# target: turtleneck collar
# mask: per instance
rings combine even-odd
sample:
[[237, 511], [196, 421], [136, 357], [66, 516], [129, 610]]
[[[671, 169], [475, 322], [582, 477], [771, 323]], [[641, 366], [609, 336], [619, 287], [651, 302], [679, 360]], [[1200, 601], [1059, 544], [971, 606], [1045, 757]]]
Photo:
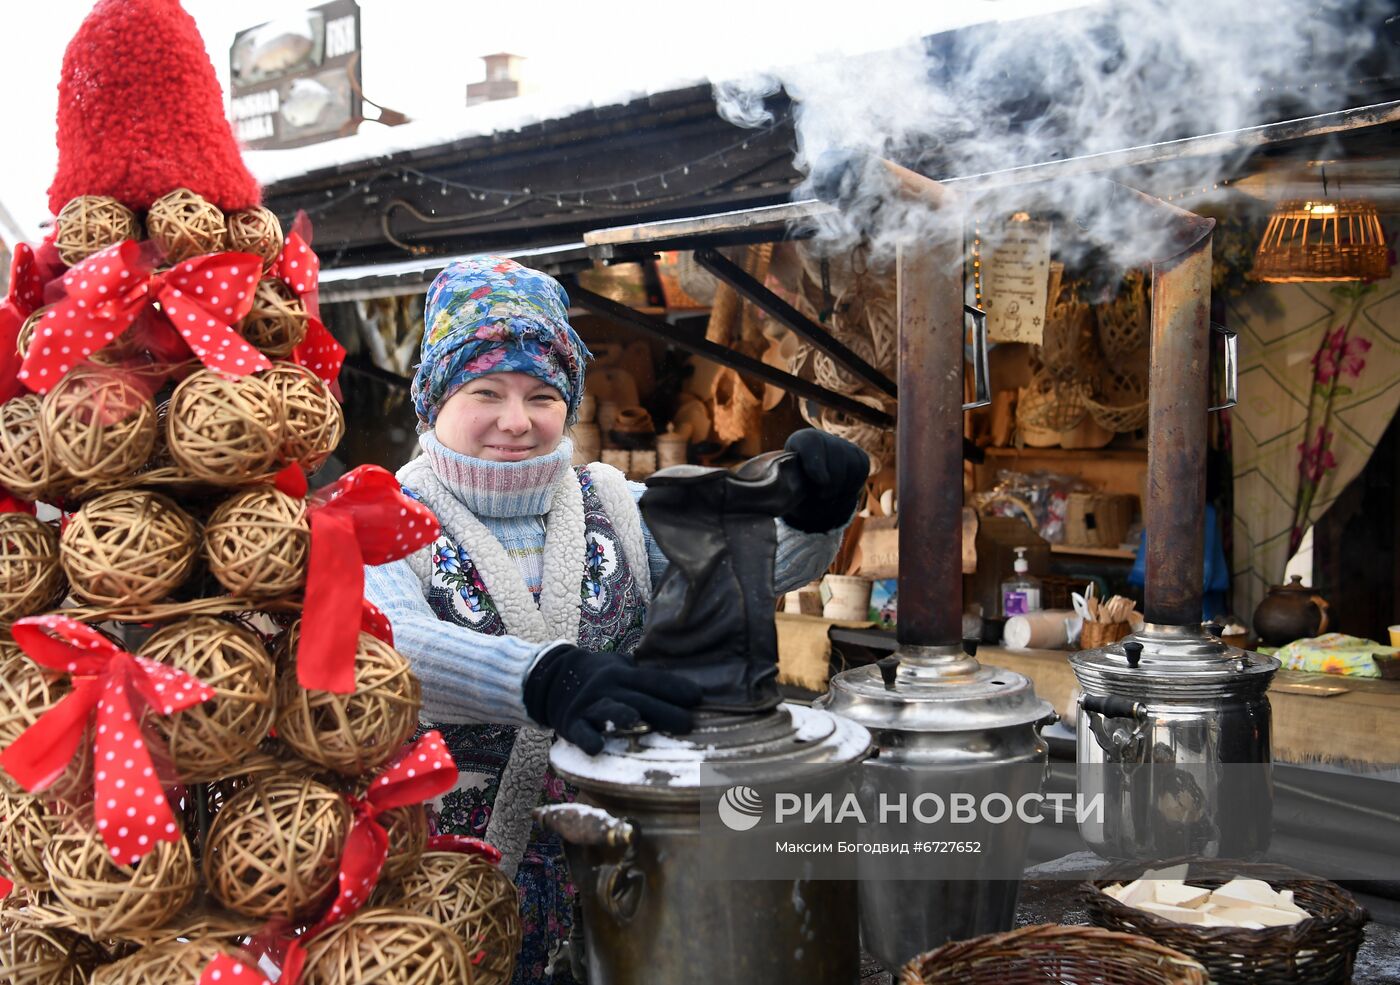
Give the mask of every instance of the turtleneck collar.
[[513, 517], [542, 515], [548, 512], [553, 496], [554, 485], [571, 464], [573, 449], [572, 441], [566, 437], [552, 453], [519, 462], [494, 462], [467, 456], [447, 448], [430, 429], [419, 436], [419, 445], [439, 480], [475, 515], [491, 517]]

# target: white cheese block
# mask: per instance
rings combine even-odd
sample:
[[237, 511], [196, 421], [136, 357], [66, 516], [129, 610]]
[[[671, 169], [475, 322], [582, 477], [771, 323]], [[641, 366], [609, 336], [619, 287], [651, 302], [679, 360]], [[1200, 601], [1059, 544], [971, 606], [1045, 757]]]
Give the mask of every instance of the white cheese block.
[[1155, 902], [1189, 908], [1194, 908], [1207, 901], [1211, 894], [1209, 890], [1170, 880], [1155, 881]]
[[1268, 907], [1252, 906], [1250, 907], [1220, 907], [1209, 912], [1208, 916], [1238, 926], [1244, 926], [1251, 923], [1269, 927], [1294, 925], [1302, 919], [1299, 915]]
[[1102, 892], [1115, 899], [1119, 899], [1119, 897], [1124, 888], [1121, 883], [1114, 883], [1108, 886], [1102, 888]]
[[1117, 897], [1121, 903], [1131, 906], [1135, 906], [1143, 902], [1153, 901], [1155, 896], [1153, 883], [1142, 880], [1136, 880], [1123, 888]]
[[1246, 906], [1259, 905], [1273, 907], [1282, 902], [1281, 896], [1268, 883], [1261, 880], [1241, 878], [1235, 878], [1215, 890], [1212, 895], [1213, 901], [1232, 906]]
[[1189, 924], [1205, 925], [1207, 920], [1215, 914], [1205, 914], [1199, 910], [1159, 903], [1150, 901], [1146, 901], [1136, 905], [1138, 909], [1178, 923]]

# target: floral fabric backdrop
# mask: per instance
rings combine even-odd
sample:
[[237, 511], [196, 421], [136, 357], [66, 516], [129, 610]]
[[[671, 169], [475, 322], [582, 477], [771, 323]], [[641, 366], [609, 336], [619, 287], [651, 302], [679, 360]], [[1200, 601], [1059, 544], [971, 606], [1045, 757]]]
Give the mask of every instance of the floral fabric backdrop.
[[1285, 566], [1305, 532], [1361, 471], [1400, 403], [1400, 277], [1369, 285], [1317, 283], [1257, 286], [1229, 301], [1229, 323], [1240, 332], [1240, 401], [1233, 414], [1231, 432], [1234, 484], [1232, 581], [1234, 612], [1248, 620], [1270, 585], [1282, 582]]

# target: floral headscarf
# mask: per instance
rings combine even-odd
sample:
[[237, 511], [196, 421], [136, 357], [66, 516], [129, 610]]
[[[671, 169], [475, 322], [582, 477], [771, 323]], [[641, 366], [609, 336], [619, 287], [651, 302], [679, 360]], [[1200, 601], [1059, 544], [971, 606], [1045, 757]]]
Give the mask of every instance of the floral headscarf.
[[482, 256], [454, 262], [437, 276], [426, 293], [425, 328], [421, 356], [411, 390], [421, 432], [432, 427], [442, 403], [463, 384], [488, 373], [517, 372], [528, 374], [558, 389], [567, 404], [567, 424], [574, 424], [584, 385], [584, 366], [591, 354], [568, 321], [568, 295], [554, 278], [501, 257]]

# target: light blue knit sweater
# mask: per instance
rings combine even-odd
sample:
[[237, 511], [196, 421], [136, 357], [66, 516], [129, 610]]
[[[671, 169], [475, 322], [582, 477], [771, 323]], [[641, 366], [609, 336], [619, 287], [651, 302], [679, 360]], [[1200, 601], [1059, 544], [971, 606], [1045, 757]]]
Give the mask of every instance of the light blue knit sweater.
[[[365, 569], [365, 595], [391, 620], [396, 648], [410, 661], [423, 687], [422, 719], [438, 724], [467, 722], [480, 723], [534, 724], [524, 709], [523, 684], [536, 660], [559, 640], [541, 645], [510, 636], [490, 636], [438, 619], [424, 597], [421, 583], [406, 559]], [[555, 483], [576, 481], [570, 466], [573, 445], [566, 439], [553, 454], [519, 463], [494, 463], [468, 457], [446, 448], [430, 430], [420, 437], [420, 445], [436, 476], [493, 534], [516, 562], [522, 578], [538, 600], [542, 576], [547, 510]], [[779, 520], [775, 583], [779, 593], [798, 587], [823, 573], [838, 549], [844, 528], [821, 534], [801, 533]], [[652, 583], [657, 584], [668, 562], [642, 521]], [[647, 489], [639, 483], [628, 483], [635, 500]], [[580, 578], [584, 546], [580, 544]]]

